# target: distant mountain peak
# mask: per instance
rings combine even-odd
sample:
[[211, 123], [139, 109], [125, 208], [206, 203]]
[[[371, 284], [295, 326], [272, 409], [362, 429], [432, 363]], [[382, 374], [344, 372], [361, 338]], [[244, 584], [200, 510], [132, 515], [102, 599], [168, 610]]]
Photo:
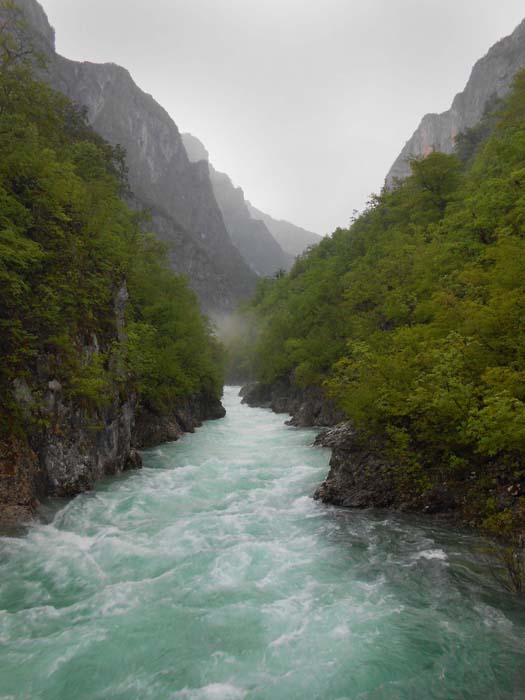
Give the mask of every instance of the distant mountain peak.
[[209, 154], [203, 143], [195, 136], [189, 133], [183, 133], [181, 135], [189, 160], [193, 162], [197, 162], [203, 160], [209, 163]]
[[201, 163], [192, 163], [188, 158], [177, 126], [166, 110], [137, 86], [126, 69], [112, 63], [101, 64], [68, 60], [55, 52], [55, 34], [41, 5], [35, 0], [15, 0], [15, 4], [24, 12], [37, 46], [48, 55], [48, 68], [42, 77], [76, 104], [86, 106], [90, 125], [111, 144], [120, 144], [125, 150], [134, 207], [151, 212], [150, 230], [168, 245], [170, 262], [177, 273], [186, 275], [206, 311], [213, 314], [233, 311], [239, 303], [248, 299], [255, 289], [257, 278], [232, 242], [214, 196], [207, 166]]
[[431, 113], [424, 116], [420, 124], [395, 161], [386, 177], [386, 184], [389, 188], [399, 179], [404, 179], [411, 173], [408, 161], [411, 157], [424, 157], [433, 151], [453, 153], [457, 135], [474, 126], [481, 120], [488, 102], [495, 96], [502, 97], [508, 92], [515, 74], [525, 66], [525, 20], [523, 20], [512, 34], [502, 39], [492, 46], [486, 55], [476, 62], [464, 90], [456, 95], [450, 109], [440, 114]]
[[191, 134], [185, 133], [182, 137], [189, 160], [196, 163], [207, 163], [214, 194], [221, 211], [226, 227], [234, 244], [253, 271], [262, 276], [272, 275], [282, 269], [289, 270], [295, 257], [284, 251], [263, 221], [258, 218], [253, 217], [245, 199], [243, 189], [235, 186], [229, 176], [216, 170], [209, 161], [208, 151], [199, 139]]
[[318, 243], [322, 240], [322, 236], [282, 219], [276, 219], [256, 208], [248, 200], [247, 204], [252, 216], [263, 221], [285, 252], [295, 257], [304, 253], [307, 248]]

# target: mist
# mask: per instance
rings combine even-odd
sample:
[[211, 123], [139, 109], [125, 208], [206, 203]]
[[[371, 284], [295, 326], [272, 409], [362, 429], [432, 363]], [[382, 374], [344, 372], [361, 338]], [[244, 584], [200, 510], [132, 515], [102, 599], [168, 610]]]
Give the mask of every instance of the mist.
[[66, 56], [80, 60], [116, 62], [128, 68], [137, 82], [169, 111], [181, 130], [191, 132], [204, 142], [216, 169], [228, 173], [255, 206], [270, 214], [323, 234], [348, 224], [353, 210], [361, 210], [371, 192], [379, 192], [388, 169], [425, 113], [444, 111], [465, 84], [474, 63], [501, 37], [509, 35], [525, 14], [521, 0], [464, 0], [459, 3], [452, 0], [326, 0], [310, 3], [293, 0], [191, 0], [93, 0], [88, 4], [63, 0], [44, 0], [45, 9], [57, 31], [57, 49]]

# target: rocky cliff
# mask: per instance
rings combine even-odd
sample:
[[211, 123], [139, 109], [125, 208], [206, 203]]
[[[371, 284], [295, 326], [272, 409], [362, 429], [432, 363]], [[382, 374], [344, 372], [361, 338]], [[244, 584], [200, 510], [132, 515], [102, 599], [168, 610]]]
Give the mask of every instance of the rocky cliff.
[[274, 413], [289, 413], [291, 417], [286, 424], [298, 427], [327, 427], [334, 426], [344, 420], [344, 416], [331, 401], [326, 398], [318, 387], [299, 388], [286, 381], [282, 381], [269, 385], [255, 383], [244, 386], [241, 391], [242, 402], [252, 407], [270, 408]]
[[394, 184], [396, 179], [403, 179], [411, 173], [407, 160], [412, 157], [423, 157], [435, 150], [451, 154], [454, 149], [455, 139], [458, 134], [475, 125], [481, 120], [487, 103], [495, 96], [501, 97], [507, 93], [517, 71], [525, 67], [525, 21], [523, 21], [512, 34], [495, 44], [484, 57], [476, 63], [464, 91], [456, 96], [449, 110], [441, 114], [427, 114], [392, 166], [386, 178], [386, 185], [390, 187]]
[[215, 197], [220, 209], [227, 229], [232, 241], [252, 270], [260, 276], [269, 276], [281, 269], [287, 270], [291, 267], [294, 257], [283, 250], [262, 221], [252, 217], [242, 189], [234, 186], [228, 175], [217, 171], [209, 161], [209, 155], [203, 144], [191, 134], [183, 134], [182, 138], [190, 161], [207, 165]]
[[151, 230], [171, 247], [171, 264], [177, 273], [187, 275], [205, 310], [212, 313], [230, 311], [251, 295], [256, 283], [256, 275], [248, 267], [230, 239], [213, 193], [207, 166], [189, 161], [178, 128], [170, 116], [155, 100], [136, 85], [127, 70], [114, 64], [79, 63], [63, 58], [55, 52], [54, 33], [41, 6], [34, 0], [16, 0], [16, 4], [23, 10], [37, 39], [38, 46], [47, 55], [49, 62], [46, 78], [50, 84], [75, 102], [86, 107], [91, 125], [110, 143], [119, 144], [126, 150], [130, 185], [133, 195], [133, 207], [152, 211]]
[[[204, 420], [222, 418], [226, 413], [219, 400], [204, 393], [182, 401], [161, 414], [139, 403], [133, 391], [124, 391], [126, 373], [123, 367], [113, 365], [120, 382], [97, 404], [75, 401], [69, 393], [53, 376], [53, 357], [40, 356], [37, 376], [31, 378], [32, 389], [23, 377], [14, 380], [13, 396], [25, 420], [26, 434], [12, 433], [8, 440], [0, 440], [0, 523], [13, 523], [31, 518], [41, 499], [51, 496], [70, 497], [90, 489], [103, 477], [142, 467], [139, 449], [178, 439], [186, 432], [193, 432]], [[109, 354], [111, 346], [125, 339], [125, 316], [128, 297], [126, 287], [122, 287], [116, 295], [114, 304], [115, 322], [113, 332], [101, 338], [95, 335], [78, 339], [78, 355], [85, 366], [97, 355]]]
[[[53, 357], [43, 355], [39, 357], [37, 375], [31, 378], [31, 387], [23, 376], [16, 378], [13, 383], [13, 396], [24, 419], [26, 435], [12, 433], [8, 441], [0, 441], [0, 522], [9, 522], [26, 518], [31, 515], [39, 499], [46, 496], [72, 496], [88, 489], [103, 476], [142, 466], [141, 459], [134, 447], [133, 433], [137, 407], [136, 397], [131, 393], [124, 395], [117, 387], [98, 404], [75, 401], [53, 375]], [[112, 332], [103, 337], [92, 334], [77, 339], [76, 350], [83, 366], [87, 366], [94, 357], [108, 352], [112, 344], [123, 340], [126, 307], [128, 298], [127, 290], [124, 285], [115, 295], [114, 306], [115, 325]], [[121, 382], [125, 380], [124, 369], [115, 365], [113, 369]]]

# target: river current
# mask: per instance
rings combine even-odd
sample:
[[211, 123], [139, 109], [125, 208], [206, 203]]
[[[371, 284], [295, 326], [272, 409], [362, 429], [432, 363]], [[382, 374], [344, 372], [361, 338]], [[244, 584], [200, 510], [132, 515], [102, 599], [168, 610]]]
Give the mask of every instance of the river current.
[[96, 490], [69, 502], [47, 505], [47, 522], [37, 523], [20, 535], [0, 538], [0, 700], [428, 700], [488, 700], [525, 698], [525, 605], [501, 590], [485, 568], [478, 538], [416, 518], [330, 508], [313, 501], [310, 494], [327, 473], [329, 451], [310, 447], [315, 433], [284, 426], [282, 416], [242, 406], [234, 388], [226, 388], [224, 401], [229, 414], [224, 420], [208, 423], [194, 434], [144, 453], [145, 469], [106, 481]]

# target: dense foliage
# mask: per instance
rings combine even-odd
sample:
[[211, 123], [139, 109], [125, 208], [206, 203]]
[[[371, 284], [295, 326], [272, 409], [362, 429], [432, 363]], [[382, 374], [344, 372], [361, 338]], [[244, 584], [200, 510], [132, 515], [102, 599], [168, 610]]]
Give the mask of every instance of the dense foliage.
[[412, 176], [391, 191], [382, 191], [348, 230], [338, 230], [298, 260], [289, 275], [262, 281], [248, 311], [259, 329], [258, 339], [245, 355], [258, 379], [266, 383], [289, 378], [298, 385], [322, 385], [364, 435], [379, 435], [399, 468], [399, 484], [420, 493], [446, 481], [463, 486], [465, 514], [474, 522], [496, 532], [511, 532], [523, 526], [525, 474], [525, 72], [516, 76], [512, 93], [478, 127], [459, 138], [459, 156], [434, 153], [425, 159], [412, 161]]
[[[11, 3], [3, 2], [4, 20], [0, 26], [0, 419], [3, 433], [26, 430], [27, 416], [22, 420], [19, 401], [15, 400], [16, 386], [24, 379], [33, 395], [32, 420], [39, 421], [39, 401], [49, 379], [59, 381], [69, 401], [96, 406], [115, 396], [135, 394], [159, 411], [166, 410], [180, 398], [203, 392], [217, 397], [222, 383], [218, 347], [186, 281], [171, 273], [159, 245], [143, 233], [138, 216], [122, 201], [127, 189], [123, 152], [107, 144], [87, 126], [85, 113], [34, 77], [35, 57], [28, 45], [20, 18]], [[121, 300], [121, 314], [115, 311]]]

